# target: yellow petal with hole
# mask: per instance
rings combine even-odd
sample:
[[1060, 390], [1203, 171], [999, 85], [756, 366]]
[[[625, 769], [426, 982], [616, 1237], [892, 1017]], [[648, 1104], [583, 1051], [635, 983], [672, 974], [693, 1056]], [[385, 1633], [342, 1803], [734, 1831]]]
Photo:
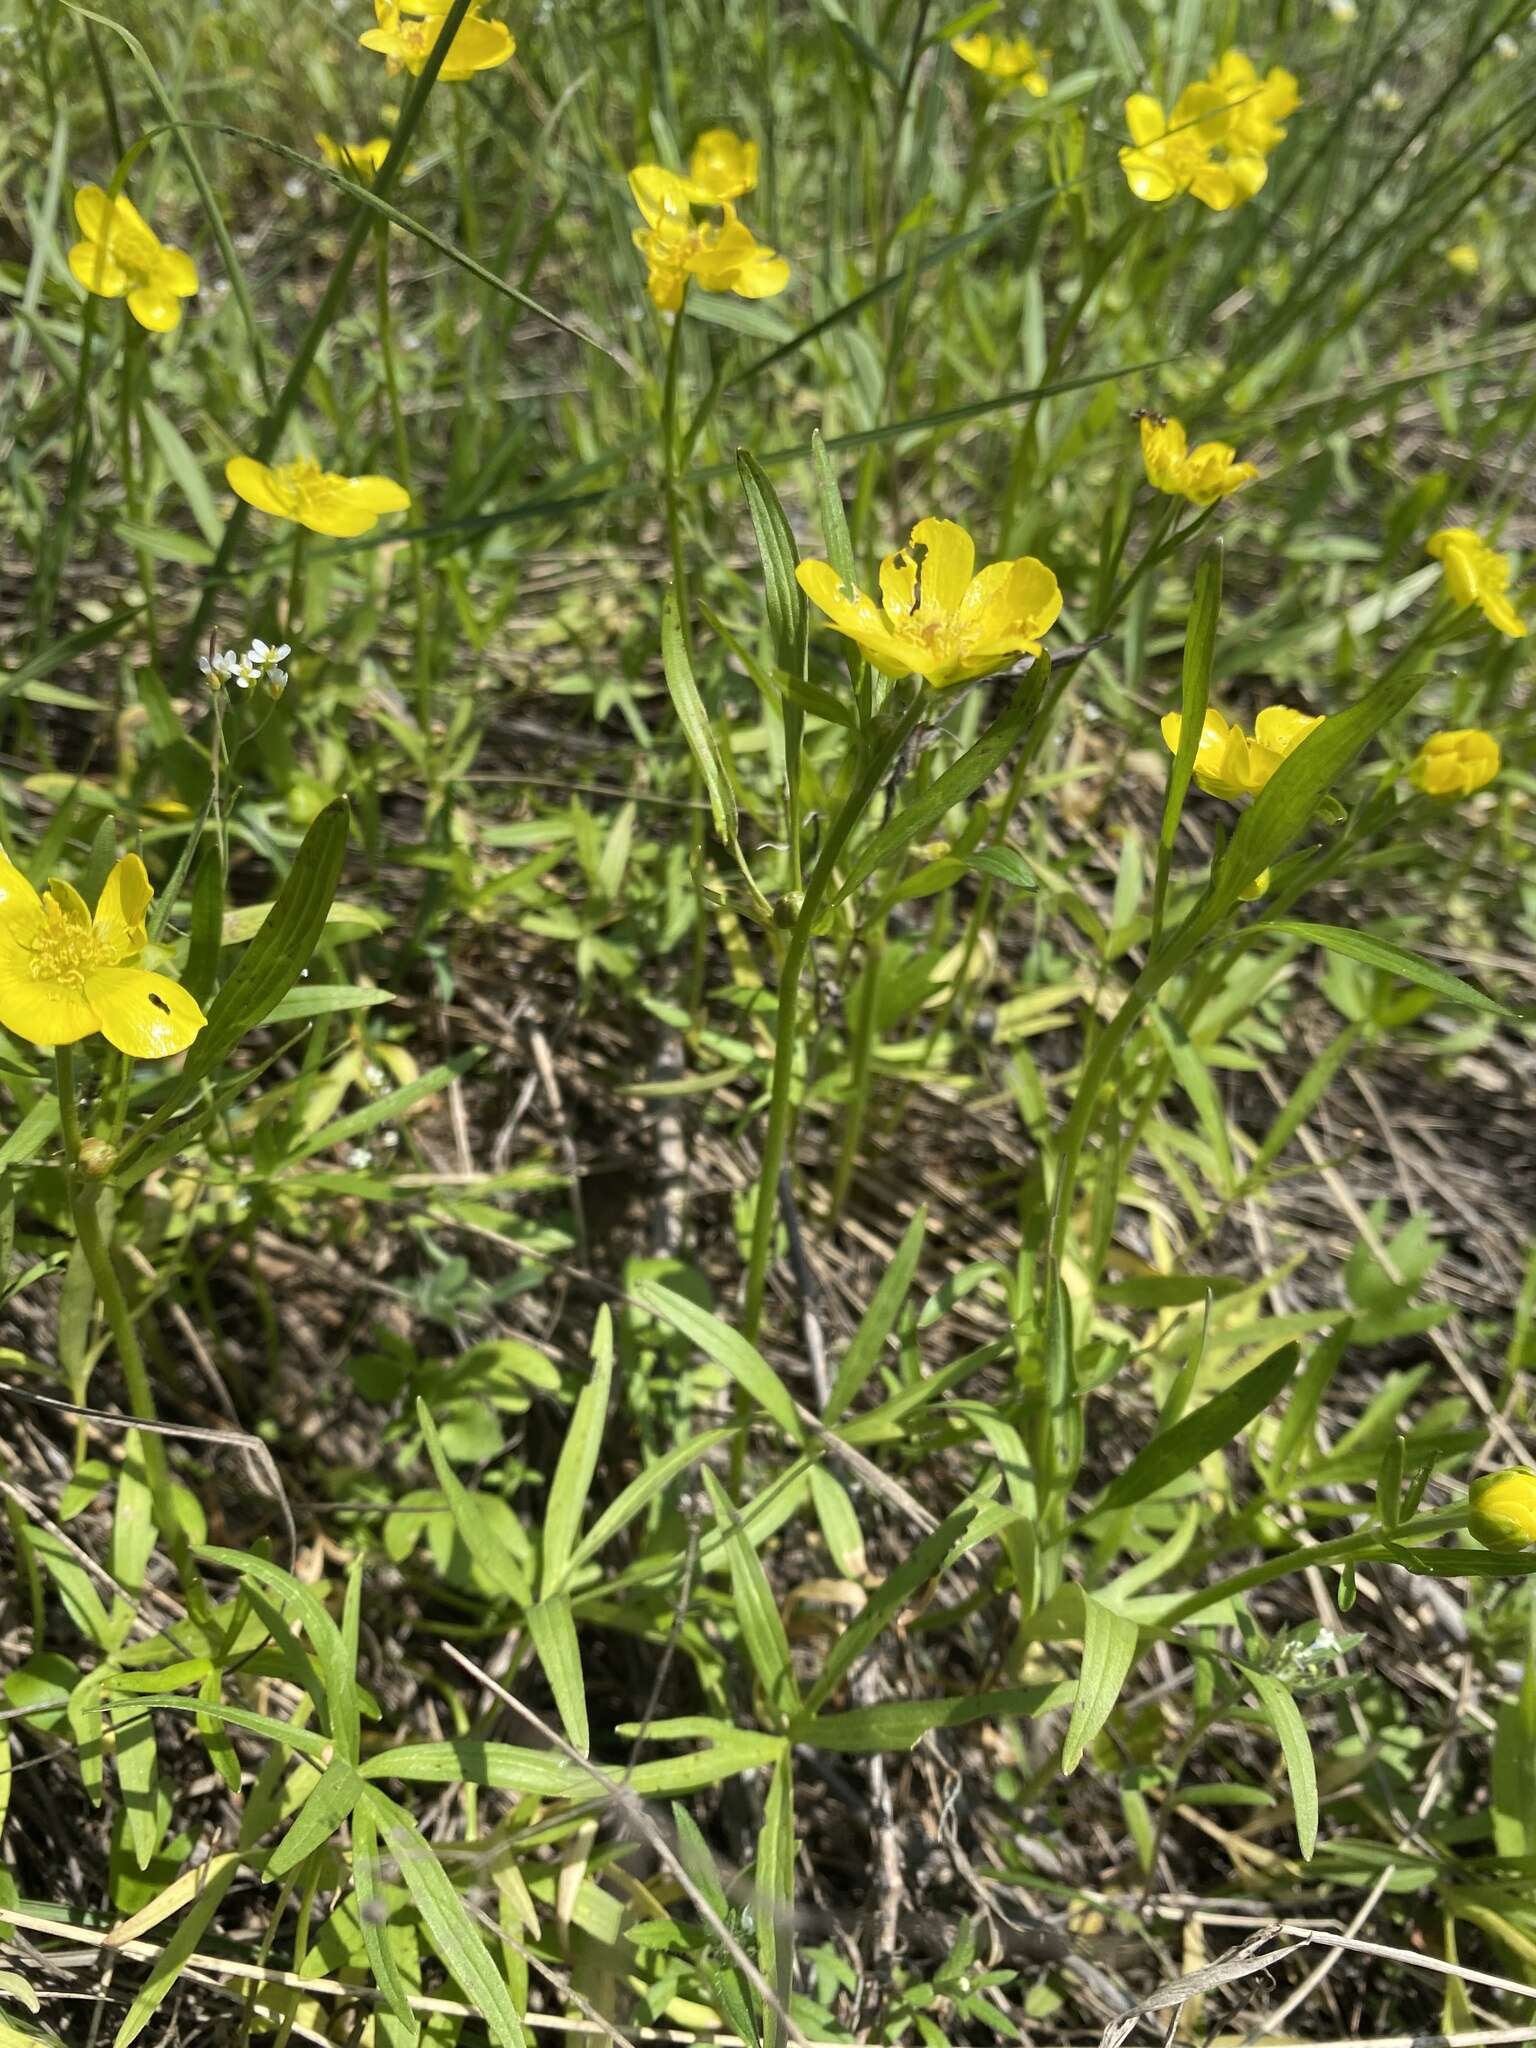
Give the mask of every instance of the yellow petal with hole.
[[952, 615], [961, 609], [975, 570], [975, 549], [968, 532], [954, 521], [929, 517], [918, 522], [911, 531], [912, 550], [924, 549], [921, 567], [922, 610], [926, 614]]
[[167, 978], [131, 966], [100, 969], [86, 979], [85, 998], [98, 1027], [114, 1047], [134, 1058], [153, 1059], [169, 1057], [188, 1048], [207, 1021], [198, 1004], [182, 987]]
[[798, 564], [796, 578], [807, 597], [823, 611], [834, 628], [853, 640], [882, 673], [895, 677], [924, 672], [919, 665], [926, 655], [922, 647], [894, 631], [878, 606], [861, 590], [845, 594], [834, 566], [819, 560]]

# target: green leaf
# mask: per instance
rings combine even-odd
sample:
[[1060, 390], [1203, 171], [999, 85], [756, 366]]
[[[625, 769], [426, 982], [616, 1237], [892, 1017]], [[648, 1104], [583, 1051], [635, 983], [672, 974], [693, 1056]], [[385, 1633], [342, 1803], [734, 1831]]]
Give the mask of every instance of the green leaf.
[[377, 1822], [368, 1801], [360, 1800], [353, 1814], [351, 1870], [359, 1905], [358, 1921], [371, 1974], [389, 2009], [409, 2031], [411, 2039], [419, 2039], [419, 2023], [411, 2005], [411, 1991], [398, 1966], [390, 1936], [387, 1895], [381, 1879]]
[[566, 1737], [579, 1754], [586, 1757], [591, 1747], [580, 1646], [569, 1597], [563, 1593], [550, 1594], [526, 1611], [526, 1621], [538, 1660], [547, 1678]]
[[815, 1715], [856, 1663], [920, 1589], [940, 1576], [963, 1550], [980, 1503], [970, 1501], [963, 1504], [899, 1563], [870, 1596], [865, 1606], [831, 1646], [819, 1676], [806, 1695], [805, 1709]]
[[1070, 1681], [1051, 1685], [941, 1698], [892, 1701], [839, 1714], [799, 1718], [789, 1731], [791, 1740], [834, 1752], [863, 1754], [911, 1749], [923, 1734], [940, 1727], [954, 1727], [1003, 1716], [1036, 1717], [1068, 1702], [1076, 1690]]
[[738, 813], [734, 790], [715, 741], [703, 700], [697, 687], [674, 591], [669, 590], [663, 602], [661, 628], [662, 659], [665, 678], [685, 739], [703, 780], [716, 834], [727, 845], [736, 845], [738, 834]]
[[1259, 929], [1287, 934], [1417, 984], [1459, 1005], [1507, 1020], [1528, 1023], [1536, 1021], [1536, 1012], [1518, 1010], [1497, 1000], [1476, 987], [1391, 942], [1351, 928], [1284, 919], [1263, 922]]
[[1248, 1674], [1263, 1710], [1278, 1738], [1286, 1764], [1300, 1847], [1304, 1859], [1310, 1860], [1316, 1847], [1319, 1819], [1319, 1799], [1314, 1759], [1301, 1712], [1287, 1688], [1273, 1676], [1252, 1670]]
[[986, 783], [1023, 737], [1032, 722], [1049, 679], [1049, 656], [1043, 655], [1034, 661], [1002, 716], [921, 795], [905, 805], [857, 851], [829, 902], [829, 911], [845, 900], [872, 874], [889, 862], [913, 841], [927, 836], [947, 812]]
[[[754, 1864], [758, 1965], [766, 1982], [774, 1988], [780, 2005], [788, 2011], [791, 1996], [794, 1964], [793, 1931], [794, 1871], [796, 1845], [792, 1763], [786, 1752], [776, 1760], [765, 1801]], [[770, 2007], [764, 2013], [764, 2048], [779, 2048], [784, 2036], [781, 2016]]]
[[358, 1808], [370, 1810], [382, 1840], [398, 1864], [403, 1881], [419, 1913], [431, 1943], [500, 2048], [524, 2048], [525, 2036], [506, 1983], [445, 1869], [409, 1814], [370, 1785], [366, 1787]]
[[224, 524], [201, 466], [177, 427], [153, 400], [141, 396], [139, 403], [141, 415], [171, 478], [181, 490], [201, 534], [210, 547], [216, 549], [222, 539]]
[[819, 517], [828, 559], [845, 587], [853, 585], [856, 578], [856, 563], [839, 486], [820, 429], [815, 429], [811, 438], [812, 460]]
[[1209, 689], [1220, 609], [1223, 566], [1223, 544], [1218, 540], [1206, 550], [1197, 569], [1184, 649], [1181, 682], [1181, 723], [1179, 744], [1170, 766], [1160, 827], [1154, 893], [1153, 928], [1160, 931], [1178, 828], [1192, 775], [1209, 701]]
[[1320, 800], [1349, 769], [1373, 737], [1410, 703], [1428, 677], [1422, 669], [1396, 675], [1389, 672], [1353, 708], [1325, 719], [1280, 764], [1249, 810], [1242, 815], [1213, 878], [1201, 920], [1211, 924], [1238, 903], [1241, 892], [1285, 853], [1309, 823]]
[[1294, 1342], [1277, 1350], [1228, 1388], [1145, 1445], [1125, 1471], [1109, 1485], [1079, 1525], [1150, 1497], [1232, 1441], [1251, 1421], [1275, 1400], [1297, 1367], [1300, 1352]]
[[614, 1362], [612, 1323], [606, 1303], [598, 1309], [592, 1341], [592, 1375], [576, 1402], [550, 1488], [544, 1521], [541, 1589], [546, 1601], [564, 1585], [601, 1447]]
[[359, 1799], [363, 1783], [355, 1765], [341, 1757], [334, 1758], [308, 1794], [293, 1821], [271, 1853], [267, 1863], [267, 1875], [279, 1878], [323, 1845], [348, 1816]]
[[473, 1562], [500, 1590], [525, 1610], [534, 1604], [532, 1589], [522, 1566], [453, 1471], [426, 1401], [418, 1396], [416, 1413], [432, 1466], [457, 1529]]
[[788, 1720], [799, 1711], [800, 1697], [787, 1636], [778, 1606], [760, 1560], [736, 1512], [713, 1473], [706, 1467], [702, 1475], [724, 1537], [740, 1631], [759, 1682], [771, 1707]]
[[340, 1754], [356, 1762], [360, 1751], [360, 1711], [354, 1667], [347, 1656], [340, 1629], [312, 1590], [276, 1564], [254, 1555], [215, 1546], [201, 1546], [196, 1553], [200, 1558], [257, 1581], [299, 1617], [313, 1646], [323, 1685], [323, 1709], [328, 1730]]
[[806, 1435], [792, 1397], [767, 1361], [730, 1326], [687, 1299], [652, 1280], [640, 1280], [633, 1290], [636, 1299], [653, 1314], [679, 1331], [722, 1367], [779, 1426], [798, 1444]]
[[1214, 1157], [1217, 1192], [1230, 1195], [1235, 1179], [1226, 1115], [1208, 1067], [1175, 1015], [1154, 1004], [1150, 1008], [1150, 1018], [1164, 1044], [1180, 1086], [1194, 1108]]
[[647, 1464], [599, 1516], [572, 1552], [571, 1567], [580, 1566], [600, 1550], [655, 1498], [666, 1490], [673, 1480], [736, 1434], [734, 1428], [722, 1427], [689, 1438], [652, 1463]]
[[46, 1094], [37, 1101], [0, 1147], [0, 1170], [30, 1162], [56, 1134], [59, 1128], [59, 1106], [56, 1094]]
[[1084, 1618], [1084, 1647], [1077, 1692], [1063, 1746], [1062, 1769], [1065, 1775], [1074, 1772], [1086, 1749], [1107, 1722], [1137, 1655], [1139, 1626], [1085, 1592], [1080, 1592]]
[[407, 1744], [376, 1752], [362, 1764], [360, 1774], [364, 1780], [389, 1779], [443, 1785], [469, 1784], [543, 1798], [577, 1798], [590, 1791], [593, 1780], [580, 1766], [548, 1750], [533, 1750], [505, 1743], [464, 1738]]
[[764, 596], [777, 667], [787, 676], [801, 675], [807, 624], [807, 602], [795, 578], [799, 555], [792, 530], [769, 477], [747, 449], [737, 450], [737, 466], [749, 509], [764, 574]]
[[919, 1207], [907, 1228], [892, 1260], [883, 1272], [872, 1299], [838, 1367], [827, 1401], [823, 1419], [828, 1426], [837, 1424], [878, 1364], [891, 1330], [907, 1296], [920, 1255], [926, 1224], [926, 1207]]

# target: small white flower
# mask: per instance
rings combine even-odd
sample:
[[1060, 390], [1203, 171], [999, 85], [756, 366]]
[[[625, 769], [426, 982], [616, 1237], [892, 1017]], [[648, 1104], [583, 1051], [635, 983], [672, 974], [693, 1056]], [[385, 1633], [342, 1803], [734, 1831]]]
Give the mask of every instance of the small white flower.
[[1345, 25], [1352, 24], [1357, 18], [1357, 8], [1354, 0], [1328, 0], [1329, 11], [1335, 21]]
[[1401, 110], [1404, 103], [1402, 94], [1385, 79], [1379, 77], [1372, 86], [1371, 97], [1374, 104], [1385, 112], [1393, 113]]
[[1496, 36], [1493, 47], [1496, 53], [1506, 61], [1513, 61], [1519, 56], [1519, 46], [1515, 37], [1506, 31]]

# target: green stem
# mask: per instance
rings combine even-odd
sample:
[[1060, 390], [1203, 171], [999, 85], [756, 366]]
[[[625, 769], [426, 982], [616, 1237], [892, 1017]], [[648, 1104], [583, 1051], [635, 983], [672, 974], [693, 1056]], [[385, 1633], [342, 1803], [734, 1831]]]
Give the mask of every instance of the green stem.
[[807, 883], [780, 969], [770, 1104], [759, 1173], [747, 1278], [743, 1329], [748, 1342], [755, 1342], [760, 1328], [773, 1235], [779, 1174], [785, 1160], [793, 1121], [792, 1087], [799, 1018], [799, 986], [814, 930], [843, 849], [923, 713], [924, 699], [920, 691], [874, 744], [843, 803], [830, 824]]
[[[125, 306], [123, 312], [124, 335], [120, 358], [119, 403], [119, 455], [124, 499], [130, 520], [142, 525], [145, 513], [133, 441], [133, 424], [139, 409], [137, 390], [142, 362], [142, 332]], [[152, 556], [143, 546], [136, 546], [133, 552], [144, 599], [146, 641], [151, 667], [157, 663], [158, 636], [156, 620], [155, 574]]]
[[[1163, 1618], [1160, 1627], [1171, 1628], [1214, 1605], [1299, 1570], [1319, 1565], [1362, 1559], [1373, 1553], [1385, 1556], [1386, 1536], [1380, 1526], [1326, 1543], [1299, 1546], [1194, 1593]], [[1390, 1540], [1399, 1543], [1442, 1532], [1463, 1525], [1466, 1511], [1461, 1504], [1418, 1517], [1390, 1534]]]
[[[386, 396], [391, 427], [397, 482], [414, 497], [409, 441], [400, 393], [391, 304], [389, 223], [380, 222], [376, 246], [376, 313]], [[415, 609], [414, 660], [417, 718], [425, 747], [429, 745], [431, 694], [428, 654], [428, 599], [424, 547], [419, 541], [412, 541], [408, 549]]]
[[[286, 377], [261, 427], [252, 452], [258, 461], [269, 462], [305, 386], [321, 344], [344, 303], [351, 276], [377, 218], [372, 208], [360, 200], [342, 247], [316, 308], [300, 339]], [[375, 198], [390, 201], [439, 71], [471, 5], [471, 0], [451, 0], [441, 29], [406, 100], [387, 155], [372, 184]], [[243, 499], [236, 500], [214, 561], [206, 573], [199, 602], [179, 650], [174, 681], [184, 685], [243, 536], [250, 509]]]
[[851, 1052], [851, 1086], [844, 1112], [843, 1135], [830, 1193], [829, 1221], [835, 1225], [842, 1212], [857, 1161], [870, 1104], [879, 989], [885, 951], [885, 920], [883, 912], [867, 937], [863, 985]]
[[683, 540], [678, 471], [679, 456], [678, 405], [687, 283], [685, 279], [683, 300], [675, 313], [666, 354], [662, 400], [662, 426], [665, 510], [673, 587], [685, 645], [691, 658], [692, 638], [685, 549]]
[[[83, 1180], [79, 1165], [81, 1139], [72, 1046], [60, 1045], [54, 1049], [61, 1129], [67, 1159], [70, 1206], [75, 1229], [114, 1341], [131, 1411], [139, 1421], [154, 1423], [156, 1412], [150, 1380], [127, 1300], [123, 1293], [102, 1228], [98, 1208], [100, 1188]], [[157, 1526], [185, 1569], [185, 1547], [160, 1437], [151, 1429], [139, 1433], [145, 1473], [152, 1497]]]
[[297, 647], [302, 634], [305, 605], [305, 589], [307, 529], [296, 524], [294, 532], [290, 572], [285, 610], [284, 632], [288, 640]]

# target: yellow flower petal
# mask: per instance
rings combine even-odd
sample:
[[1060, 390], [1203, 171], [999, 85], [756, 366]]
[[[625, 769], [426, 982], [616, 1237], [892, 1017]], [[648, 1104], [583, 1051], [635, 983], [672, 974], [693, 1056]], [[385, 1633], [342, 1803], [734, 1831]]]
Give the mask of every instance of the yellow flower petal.
[[0, 930], [24, 935], [31, 932], [43, 917], [41, 899], [30, 881], [8, 858], [0, 853]]
[[703, 132], [698, 138], [690, 155], [689, 176], [698, 203], [711, 204], [735, 198], [754, 190], [758, 179], [758, 147], [754, 141], [738, 137], [730, 129], [714, 128]]
[[1287, 706], [1270, 706], [1259, 712], [1255, 720], [1255, 738], [1259, 744], [1283, 758], [1288, 756], [1324, 721], [1321, 715], [1310, 715]]
[[87, 240], [71, 245], [67, 259], [71, 273], [84, 290], [106, 298], [120, 298], [128, 292], [133, 282], [132, 275], [114, 259], [105, 244]]
[[398, 483], [384, 476], [367, 474], [348, 480], [347, 486], [349, 497], [359, 508], [367, 511], [376, 517], [387, 513], [408, 510], [411, 503], [409, 493]]
[[193, 296], [199, 289], [198, 273], [192, 259], [183, 251], [168, 245], [162, 245], [160, 259], [156, 268], [155, 281], [164, 289], [181, 298]]
[[153, 893], [143, 861], [136, 853], [119, 859], [109, 875], [96, 905], [93, 927], [97, 940], [114, 961], [120, 961], [140, 951], [147, 942], [145, 918]]
[[257, 509], [275, 516], [290, 519], [295, 516], [288, 498], [278, 489], [271, 468], [247, 456], [236, 456], [226, 461], [225, 472], [228, 483], [240, 498]]
[[1167, 118], [1162, 104], [1149, 94], [1133, 94], [1126, 100], [1124, 110], [1127, 128], [1135, 144], [1142, 147], [1163, 137], [1167, 130]]
[[77, 1042], [97, 1031], [96, 1017], [81, 988], [75, 983], [37, 980], [33, 975], [34, 958], [7, 923], [0, 923], [0, 1026], [36, 1045], [46, 1047]]
[[949, 614], [958, 612], [966, 596], [975, 569], [975, 549], [968, 532], [954, 521], [930, 517], [919, 521], [911, 531], [911, 550], [923, 550], [920, 568], [923, 612]]
[[868, 658], [884, 673], [895, 678], [919, 671], [918, 664], [924, 657], [924, 649], [895, 632], [878, 606], [862, 591], [845, 592], [834, 566], [820, 560], [799, 563], [795, 577], [807, 597], [824, 613], [835, 629], [855, 641]]
[[134, 1058], [163, 1059], [188, 1048], [207, 1021], [197, 1002], [183, 988], [166, 977], [131, 967], [102, 968], [86, 978], [85, 999], [96, 1025], [114, 1047]]
[[972, 581], [962, 609], [962, 617], [983, 644], [1000, 653], [1038, 652], [1041, 640], [1055, 622], [1062, 608], [1062, 596], [1055, 574], [1037, 558], [1027, 557], [991, 565]]
[[140, 325], [149, 331], [159, 333], [170, 332], [178, 326], [181, 318], [180, 300], [172, 293], [156, 284], [141, 285], [128, 293], [127, 302], [129, 310]]

